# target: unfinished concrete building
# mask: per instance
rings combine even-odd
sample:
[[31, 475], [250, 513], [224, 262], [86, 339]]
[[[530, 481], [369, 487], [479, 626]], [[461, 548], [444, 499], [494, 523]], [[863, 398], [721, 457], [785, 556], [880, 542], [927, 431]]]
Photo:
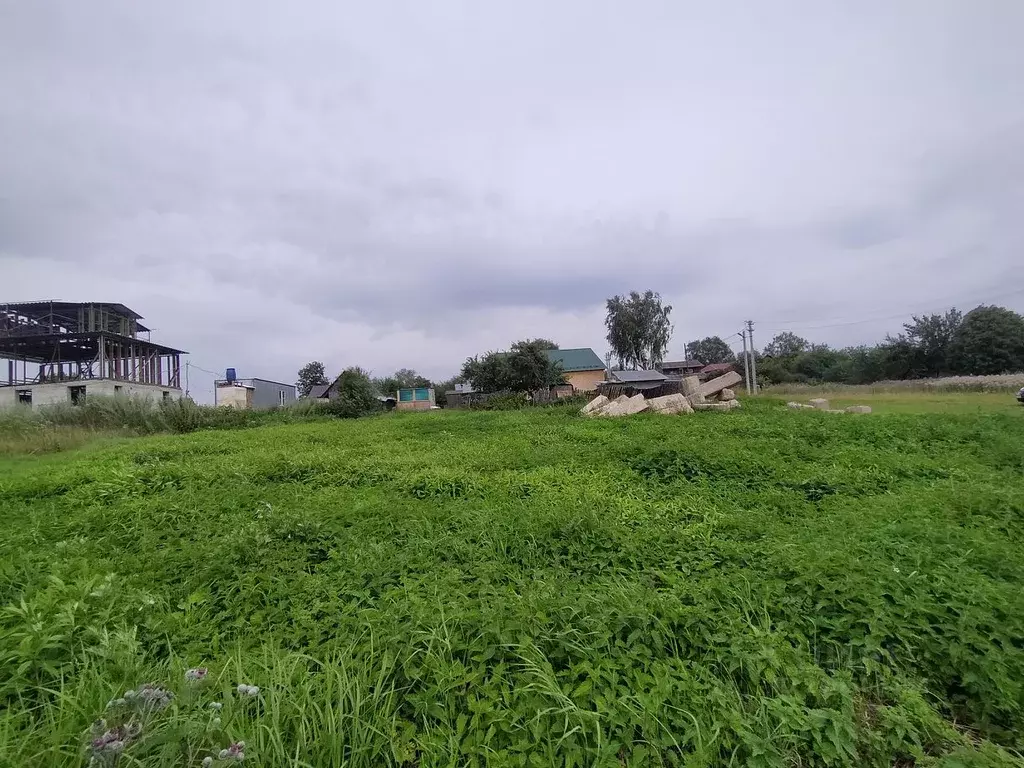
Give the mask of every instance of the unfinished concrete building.
[[188, 353], [150, 341], [150, 330], [139, 322], [143, 317], [120, 303], [78, 303], [54, 301], [0, 304], [0, 407], [20, 404], [34, 407], [64, 402], [81, 403], [87, 395], [133, 395], [164, 399], [181, 398], [181, 356]]

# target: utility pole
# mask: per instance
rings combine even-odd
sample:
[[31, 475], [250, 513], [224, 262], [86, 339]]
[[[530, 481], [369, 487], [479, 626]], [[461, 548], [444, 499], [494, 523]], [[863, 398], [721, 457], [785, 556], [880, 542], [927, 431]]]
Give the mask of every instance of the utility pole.
[[746, 329], [741, 329], [739, 334], [743, 339], [743, 380], [746, 384], [746, 394], [751, 394], [751, 358], [746, 352]]
[[746, 321], [747, 328], [747, 332], [750, 341], [751, 355], [750, 359], [751, 373], [751, 385], [753, 390], [753, 394], [757, 394], [756, 369], [756, 360], [754, 354], [755, 349], [753, 339], [753, 321], [751, 320]]

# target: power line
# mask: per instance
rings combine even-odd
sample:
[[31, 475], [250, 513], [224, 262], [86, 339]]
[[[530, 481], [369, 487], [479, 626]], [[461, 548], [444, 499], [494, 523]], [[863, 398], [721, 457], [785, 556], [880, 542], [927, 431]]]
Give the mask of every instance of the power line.
[[[801, 330], [810, 330], [857, 325], [867, 323], [904, 318], [915, 312], [924, 312], [933, 311], [938, 308], [945, 308], [952, 305], [946, 304], [938, 307], [939, 299], [930, 304], [927, 309], [905, 310], [897, 314], [865, 318], [840, 322], [828, 322], [816, 325], [804, 325], [804, 323], [816, 322], [812, 320], [768, 320], [759, 322], [769, 323], [775, 325], [784, 325], [788, 327], [770, 327], [762, 329], [770, 331]], [[976, 301], [994, 301], [1024, 292], [1024, 287], [996, 295], [991, 295], [978, 299], [970, 299], [965, 303], [972, 303]]]

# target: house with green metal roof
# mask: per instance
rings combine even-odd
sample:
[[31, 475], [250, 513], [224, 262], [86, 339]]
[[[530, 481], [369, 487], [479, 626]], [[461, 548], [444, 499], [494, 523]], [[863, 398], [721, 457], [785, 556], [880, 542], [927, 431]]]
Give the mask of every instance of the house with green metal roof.
[[576, 392], [588, 392], [595, 391], [599, 383], [605, 380], [605, 366], [601, 358], [590, 348], [576, 348], [574, 349], [553, 349], [545, 350], [544, 354], [552, 361], [559, 365], [566, 381]]

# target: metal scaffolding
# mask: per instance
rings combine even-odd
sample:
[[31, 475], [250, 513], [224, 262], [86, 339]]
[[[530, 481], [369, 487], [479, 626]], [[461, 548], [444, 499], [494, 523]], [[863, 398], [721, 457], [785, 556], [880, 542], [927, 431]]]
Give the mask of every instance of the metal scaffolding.
[[138, 322], [142, 317], [122, 304], [44, 301], [0, 304], [0, 361], [6, 361], [6, 366], [0, 366], [1, 387], [104, 379], [181, 389], [181, 356], [184, 351], [154, 343], [150, 339], [150, 330]]

